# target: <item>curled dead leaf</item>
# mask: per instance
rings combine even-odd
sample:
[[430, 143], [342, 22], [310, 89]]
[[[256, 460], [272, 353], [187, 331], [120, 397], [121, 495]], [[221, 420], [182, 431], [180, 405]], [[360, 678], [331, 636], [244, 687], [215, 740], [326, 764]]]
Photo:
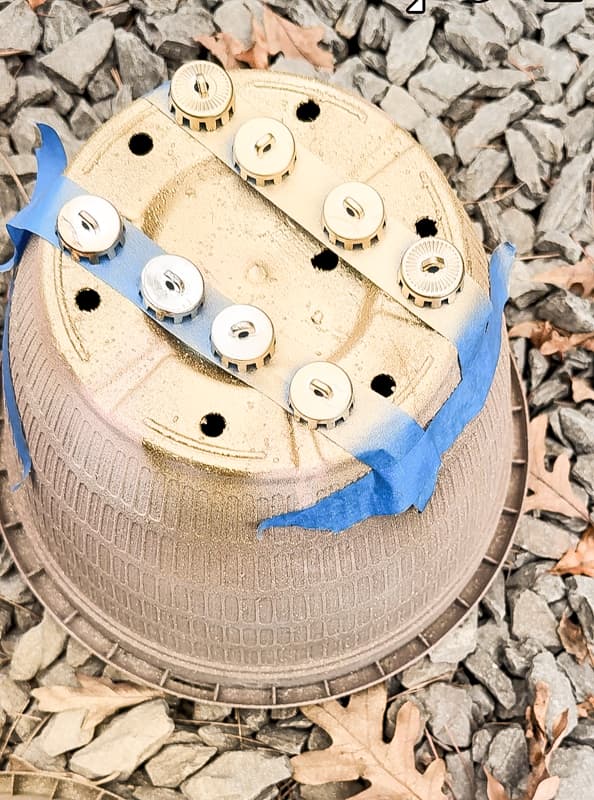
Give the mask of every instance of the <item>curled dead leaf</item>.
[[445, 765], [442, 759], [433, 760], [422, 774], [416, 768], [414, 746], [421, 727], [420, 713], [416, 705], [408, 700], [400, 709], [397, 716], [394, 737], [390, 743], [383, 742], [383, 720], [387, 699], [387, 688], [382, 684], [351, 696], [346, 708], [336, 701], [303, 708], [302, 713], [330, 734], [333, 744], [327, 749], [309, 752], [296, 756], [291, 760], [295, 780], [303, 784], [317, 785], [338, 781], [356, 780], [362, 778], [370, 782], [371, 786], [355, 797], [377, 800], [388, 798], [392, 800], [447, 800], [442, 790], [445, 778]]
[[546, 444], [545, 440], [548, 423], [548, 416], [542, 413], [531, 421], [529, 427], [529, 457], [530, 464], [528, 480], [528, 489], [533, 493], [525, 499], [524, 510], [543, 510], [562, 514], [569, 517], [579, 517], [586, 520], [590, 519], [588, 509], [574, 494], [569, 478], [570, 464], [569, 457], [564, 453], [556, 457], [551, 472], [546, 467], [545, 461], [546, 455]]
[[334, 61], [332, 54], [319, 45], [325, 33], [322, 26], [303, 28], [293, 23], [264, 6], [262, 10], [262, 19], [261, 23], [252, 13], [252, 45], [246, 49], [243, 44], [229, 33], [221, 32], [211, 36], [199, 36], [194, 39], [212, 53], [220, 62], [225, 69], [234, 69], [244, 64], [257, 69], [268, 69], [271, 58], [281, 53], [287, 58], [307, 61], [314, 66], [326, 69], [333, 69]]
[[242, 43], [230, 34], [221, 31], [213, 36], [196, 36], [195, 40], [215, 56], [224, 68], [228, 70], [240, 68], [241, 65], [237, 56], [245, 50]]
[[576, 548], [568, 550], [551, 570], [551, 574], [562, 575], [584, 575], [590, 577], [594, 577], [594, 526], [589, 526], [584, 532]]
[[[526, 734], [531, 772], [522, 800], [554, 800], [559, 786], [559, 777], [550, 775], [549, 768], [551, 755], [561, 742], [566, 731], [568, 723], [568, 710], [563, 711], [554, 722], [552, 740], [550, 744], [546, 732], [546, 716], [551, 694], [549, 686], [543, 682], [537, 682], [533, 705], [526, 710]], [[484, 768], [487, 779], [487, 800], [510, 800], [508, 793], [500, 782]]]
[[578, 347], [594, 352], [594, 334], [590, 333], [576, 334], [571, 334], [555, 329], [549, 321], [541, 320], [529, 320], [517, 324], [510, 329], [509, 334], [510, 338], [528, 338], [532, 343], [544, 355], [552, 355], [557, 354], [564, 355], [568, 352]]
[[570, 289], [574, 286], [580, 286], [584, 297], [591, 296], [594, 292], [594, 259], [587, 257], [573, 265], [561, 266], [542, 273], [535, 276], [535, 280], [564, 288]]
[[594, 652], [587, 640], [584, 632], [575, 614], [571, 614], [565, 611], [561, 619], [558, 628], [558, 634], [565, 651], [571, 655], [581, 664], [587, 661], [594, 667]]
[[105, 719], [123, 708], [130, 707], [154, 698], [164, 696], [160, 691], [126, 682], [114, 683], [107, 679], [88, 676], [80, 672], [77, 676], [80, 687], [64, 686], [45, 686], [34, 689], [31, 693], [38, 701], [40, 710], [53, 713], [68, 710], [87, 710], [82, 730], [88, 730], [93, 728]]
[[590, 695], [588, 698], [577, 705], [577, 714], [580, 719], [594, 717], [594, 695]]
[[484, 765], [483, 769], [487, 779], [487, 794], [488, 800], [511, 800], [507, 792], [503, 786], [488, 770]]

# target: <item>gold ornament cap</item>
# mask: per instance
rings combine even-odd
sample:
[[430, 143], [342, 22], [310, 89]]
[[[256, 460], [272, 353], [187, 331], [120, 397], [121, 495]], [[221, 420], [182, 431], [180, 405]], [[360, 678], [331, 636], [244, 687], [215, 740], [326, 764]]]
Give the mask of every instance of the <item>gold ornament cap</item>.
[[212, 131], [228, 122], [234, 110], [235, 97], [233, 83], [229, 75], [222, 67], [204, 60], [197, 60], [185, 64], [176, 71], [171, 80], [169, 97], [171, 110], [175, 115], [176, 122], [181, 126], [187, 125], [194, 130], [206, 129]]
[[245, 122], [236, 133], [233, 146], [233, 159], [242, 179], [254, 181], [258, 185], [277, 184], [292, 172], [296, 159], [295, 141], [292, 133], [286, 125], [278, 120], [266, 117], [257, 117]]
[[79, 195], [65, 203], [60, 210], [56, 222], [56, 232], [61, 248], [67, 251], [76, 260], [86, 258], [92, 263], [98, 263], [101, 257], [113, 258], [118, 247], [124, 244], [124, 226], [118, 210], [107, 200], [95, 195]]
[[349, 250], [358, 247], [367, 248], [380, 239], [385, 225], [385, 211], [382, 197], [374, 188], [365, 183], [352, 181], [339, 185], [329, 192], [324, 202], [322, 216], [323, 227], [332, 244], [338, 244]]
[[456, 247], [448, 241], [437, 237], [427, 237], [413, 243], [403, 254], [398, 275], [398, 279], [403, 295], [420, 307], [427, 306], [437, 308], [446, 303], [452, 303], [463, 286], [465, 268], [462, 256]]
[[306, 423], [311, 430], [321, 426], [331, 429], [335, 427], [338, 422], [346, 420], [353, 408], [353, 387], [348, 374], [340, 367], [332, 362], [316, 361], [308, 364], [298, 370], [291, 380], [289, 391], [289, 404], [296, 418]]
[[273, 325], [267, 314], [258, 307], [250, 305], [235, 304], [224, 308], [214, 319], [211, 329], [211, 342], [214, 354], [220, 359], [223, 367], [234, 368], [241, 372], [262, 367], [273, 355], [275, 347], [275, 334]]

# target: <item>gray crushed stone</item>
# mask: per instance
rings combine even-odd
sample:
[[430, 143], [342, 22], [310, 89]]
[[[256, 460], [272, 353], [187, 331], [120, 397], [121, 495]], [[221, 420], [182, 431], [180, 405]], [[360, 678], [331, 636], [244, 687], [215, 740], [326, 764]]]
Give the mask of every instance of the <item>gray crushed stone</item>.
[[[594, 314], [590, 300], [540, 281], [540, 273], [579, 262], [593, 242], [589, 180], [594, 156], [594, 3], [496, 0], [467, 6], [455, 0], [431, 0], [427, 16], [407, 17], [405, 0], [273, 0], [271, 7], [297, 24], [322, 27], [324, 44], [337, 57], [337, 71], [331, 76], [306, 63], [280, 55], [271, 68], [326, 79], [379, 105], [435, 158], [458, 193], [482, 242], [492, 248], [504, 237], [514, 242], [519, 253], [512, 273], [508, 323], [541, 318], [572, 334], [594, 332]], [[365, 788], [359, 781], [287, 789], [290, 755], [329, 746], [329, 736], [296, 711], [239, 712], [227, 705], [150, 703], [118, 713], [95, 730], [86, 730], [79, 710], [54, 714], [39, 733], [29, 690], [35, 685], [75, 685], [77, 669], [93, 675], [113, 674], [78, 644], [39, 635], [44, 614], [8, 559], [1, 558], [0, 571], [0, 634], [6, 658], [0, 668], [0, 726], [8, 736], [5, 751], [41, 769], [78, 771], [94, 778], [120, 774], [106, 786], [128, 800], [206, 800], [223, 797], [299, 800], [341, 800]], [[538, 680], [547, 680], [553, 694], [548, 719], [592, 693], [592, 668], [564, 652], [557, 631], [562, 614], [573, 613], [590, 643], [594, 642], [594, 580], [581, 576], [552, 576], [548, 570], [566, 551], [576, 546], [586, 522], [545, 513], [524, 516], [505, 569], [481, 603], [478, 615], [390, 683], [384, 735], [393, 736], [396, 712], [407, 698], [420, 705], [422, 718], [445, 760], [455, 800], [487, 800], [483, 766], [491, 770], [514, 798], [521, 796], [527, 777], [524, 714]], [[36, 121], [58, 129], [70, 158], [103, 122], [167, 78], [183, 61], [206, 55], [194, 37], [226, 30], [248, 48], [252, 37], [252, 13], [261, 21], [262, 7], [258, 0], [80, 0], [53, 0], [34, 12], [25, 0], [0, 1], [0, 51], [14, 53], [0, 56], [0, 152], [0, 216], [3, 222], [23, 203], [12, 179], [13, 170], [30, 192], [35, 182]], [[551, 421], [547, 442], [549, 456], [568, 453], [575, 492], [592, 507], [594, 500], [594, 403], [572, 401], [571, 379], [594, 379], [594, 353], [580, 348], [561, 357], [543, 355], [530, 342], [519, 338], [512, 343], [529, 396], [530, 414], [547, 413]], [[562, 778], [557, 800], [590, 800], [594, 721], [571, 716], [571, 731], [550, 764]], [[9, 238], [0, 226], [0, 261], [10, 256]], [[141, 745], [128, 738], [142, 727]], [[419, 760], [428, 756], [419, 736]]]

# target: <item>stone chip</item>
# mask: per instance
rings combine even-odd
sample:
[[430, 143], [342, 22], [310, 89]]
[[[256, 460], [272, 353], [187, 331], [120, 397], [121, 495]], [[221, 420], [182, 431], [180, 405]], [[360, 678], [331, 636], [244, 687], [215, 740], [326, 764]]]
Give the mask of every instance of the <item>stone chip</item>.
[[584, 21], [585, 17], [584, 3], [571, 3], [563, 5], [551, 11], [543, 16], [541, 20], [542, 36], [542, 43], [546, 48], [551, 48], [563, 39]]
[[444, 27], [445, 35], [451, 46], [467, 58], [471, 63], [480, 68], [487, 68], [502, 61], [507, 52], [508, 46], [506, 42], [504, 31], [491, 15], [477, 8], [470, 19], [468, 13], [452, 14]]
[[0, 11], [0, 50], [12, 50], [21, 51], [25, 54], [34, 54], [42, 35], [42, 29], [37, 16], [31, 8], [27, 0], [14, 0]]
[[0, 58], [0, 112], [1, 112], [8, 108], [17, 95], [17, 83], [15, 79], [8, 69], [4, 60]]
[[516, 90], [507, 97], [497, 101], [485, 104], [476, 112], [474, 116], [457, 134], [455, 138], [456, 149], [463, 163], [468, 164], [477, 156], [483, 147], [505, 132], [512, 122], [525, 115], [533, 106], [532, 101], [521, 92]]
[[519, 593], [513, 602], [512, 625], [512, 634], [519, 639], [533, 638], [545, 647], [558, 650], [561, 646], [557, 632], [557, 621], [545, 600], [539, 595], [528, 589]]
[[161, 749], [174, 729], [174, 724], [168, 714], [168, 708], [165, 701], [157, 699], [142, 704], [116, 717], [103, 729], [99, 736], [84, 748], [75, 752], [70, 761], [70, 766], [73, 771], [92, 780], [110, 775], [117, 774], [120, 780], [127, 780], [137, 767]]
[[585, 746], [569, 747], [565, 746], [558, 749], [553, 753], [550, 767], [551, 773], [560, 777], [560, 785], [555, 800], [590, 800], [592, 793], [592, 775], [594, 775], [594, 748]]
[[120, 75], [124, 83], [130, 86], [133, 100], [139, 97], [163, 82], [167, 77], [167, 69], [163, 58], [152, 53], [142, 41], [134, 34], [118, 28], [115, 33], [115, 49], [117, 57]]
[[55, 0], [51, 5], [51, 12], [45, 19], [43, 38], [43, 49], [47, 52], [51, 51], [63, 43], [71, 39], [82, 30], [90, 25], [93, 20], [81, 4], [70, 2], [66, 0]]
[[506, 143], [514, 168], [515, 173], [518, 179], [525, 184], [529, 192], [537, 198], [542, 198], [544, 194], [542, 180], [543, 175], [542, 164], [529, 140], [521, 131], [512, 128], [505, 132]]
[[526, 737], [520, 725], [511, 725], [497, 732], [490, 744], [485, 766], [494, 777], [508, 788], [514, 788], [519, 785], [529, 772], [529, 767]]
[[291, 777], [290, 763], [286, 756], [262, 751], [236, 751], [224, 753], [205, 767], [197, 774], [182, 784], [182, 791], [189, 800], [222, 800], [222, 798], [237, 798], [243, 800], [258, 800], [267, 789], [282, 781]]
[[567, 84], [577, 71], [579, 63], [574, 53], [565, 46], [550, 49], [530, 39], [522, 39], [509, 50], [508, 60], [519, 69], [538, 66], [539, 71], [534, 74], [549, 79], [557, 80], [562, 84]]
[[435, 27], [435, 20], [429, 16], [420, 19], [410, 24], [402, 34], [394, 36], [387, 52], [387, 76], [390, 81], [397, 86], [404, 84], [426, 56], [428, 46]]
[[15, 680], [28, 680], [34, 677], [37, 673], [46, 668], [60, 655], [66, 643], [67, 635], [65, 630], [46, 612], [41, 622], [23, 634], [19, 639], [12, 655], [10, 670], [10, 677]]
[[146, 763], [145, 768], [150, 779], [154, 786], [175, 788], [190, 776], [198, 771], [216, 755], [217, 751], [215, 747], [198, 746], [191, 744], [168, 744], [156, 755]]
[[426, 114], [416, 101], [404, 88], [397, 86], [391, 86], [380, 104], [382, 109], [401, 127], [408, 131], [412, 131], [422, 122], [426, 119]]
[[548, 736], [552, 740], [552, 733], [555, 722], [560, 714], [566, 710], [568, 711], [568, 720], [567, 733], [574, 729], [577, 723], [576, 704], [569, 679], [558, 667], [554, 657], [550, 652], [542, 652], [535, 656], [532, 666], [527, 677], [531, 704], [534, 700], [537, 685], [540, 681], [546, 683], [550, 690], [550, 698], [546, 715], [546, 727]]
[[40, 63], [49, 71], [63, 79], [72, 90], [82, 93], [85, 89], [90, 79], [110, 50], [114, 37], [114, 26], [109, 20], [99, 19], [81, 31], [72, 38], [63, 42], [50, 53], [40, 59]]

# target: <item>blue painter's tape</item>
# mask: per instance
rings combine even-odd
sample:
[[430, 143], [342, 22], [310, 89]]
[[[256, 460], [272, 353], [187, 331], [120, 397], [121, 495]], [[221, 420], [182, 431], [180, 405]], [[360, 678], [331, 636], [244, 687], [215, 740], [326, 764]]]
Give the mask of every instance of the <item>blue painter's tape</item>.
[[483, 408], [492, 384], [500, 353], [504, 306], [508, 296], [508, 282], [516, 248], [505, 242], [492, 255], [489, 268], [492, 309], [482, 334], [471, 323], [467, 329], [466, 342], [479, 340], [478, 348], [463, 345], [460, 349], [461, 381], [420, 436], [417, 427], [410, 425], [399, 431], [382, 430], [384, 444], [381, 450], [365, 453], [354, 453], [358, 458], [373, 467], [381, 466], [381, 471], [375, 468], [363, 477], [305, 509], [273, 517], [259, 524], [260, 532], [272, 527], [297, 526], [309, 529], [323, 529], [338, 533], [371, 516], [400, 514], [413, 506], [422, 512], [429, 501], [435, 488], [442, 456], [456, 440], [466, 426]]
[[[457, 342], [462, 379], [460, 384], [425, 430], [402, 410], [372, 394], [367, 401], [378, 403], [377, 414], [368, 415], [378, 420], [370, 425], [368, 416], [361, 430], [341, 425], [331, 437], [372, 470], [359, 480], [306, 509], [267, 520], [260, 524], [260, 532], [272, 526], [297, 526], [339, 532], [370, 516], [399, 513], [411, 507], [424, 508], [434, 490], [442, 457], [469, 421], [481, 410], [491, 386], [500, 348], [501, 314], [507, 294], [507, 273], [513, 260], [513, 247], [504, 244], [494, 255], [491, 264], [491, 303], [478, 306]], [[17, 264], [32, 232], [56, 246], [55, 220], [61, 205], [84, 190], [62, 175], [67, 161], [59, 137], [50, 127], [41, 124], [42, 148], [37, 151], [39, 175], [32, 202], [14, 218], [8, 227], [15, 244], [15, 256], [5, 269]], [[143, 306], [139, 291], [139, 272], [149, 259], [163, 252], [156, 244], [131, 224], [126, 224], [126, 245], [112, 260], [102, 259], [99, 265], [81, 263], [88, 271], [111, 286], [154, 319]], [[211, 360], [208, 322], [230, 301], [211, 287], [207, 295], [199, 320], [178, 326], [166, 320], [157, 321], [176, 338]], [[4, 362], [6, 395], [13, 436], [26, 473], [31, 466], [10, 377], [6, 324]]]
[[[28, 240], [35, 227], [34, 222], [43, 215], [43, 199], [66, 167], [67, 160], [63, 146], [56, 132], [49, 126], [40, 124], [41, 146], [36, 151], [38, 166], [38, 175], [33, 195], [29, 204], [18, 213], [6, 226], [14, 246], [14, 253], [11, 259], [0, 266], [0, 272], [5, 272], [17, 267]], [[2, 343], [2, 380], [6, 407], [13, 440], [22, 468], [21, 479], [10, 489], [14, 491], [19, 488], [30, 474], [32, 463], [17, 404], [10, 366], [9, 347], [9, 326], [12, 289], [15, 275], [13, 274], [6, 310]]]
[[20, 415], [18, 409], [10, 367], [9, 358], [9, 321], [12, 285], [9, 290], [9, 296], [6, 308], [2, 348], [2, 378], [5, 401], [9, 424], [11, 429], [13, 441], [21, 464], [21, 478], [16, 484], [10, 487], [12, 491], [18, 490], [30, 473], [32, 464], [29, 450], [22, 426]]
[[58, 135], [50, 126], [43, 124], [38, 125], [41, 136], [41, 145], [35, 152], [37, 158], [38, 172], [34, 193], [28, 205], [23, 208], [6, 226], [15, 248], [13, 256], [9, 261], [0, 266], [0, 272], [5, 272], [17, 266], [31, 234], [36, 233], [40, 230], [51, 230], [55, 245], [57, 241], [55, 234], [55, 218], [49, 221], [46, 199], [51, 192], [56, 180], [60, 177], [67, 165], [67, 158], [61, 141]]

